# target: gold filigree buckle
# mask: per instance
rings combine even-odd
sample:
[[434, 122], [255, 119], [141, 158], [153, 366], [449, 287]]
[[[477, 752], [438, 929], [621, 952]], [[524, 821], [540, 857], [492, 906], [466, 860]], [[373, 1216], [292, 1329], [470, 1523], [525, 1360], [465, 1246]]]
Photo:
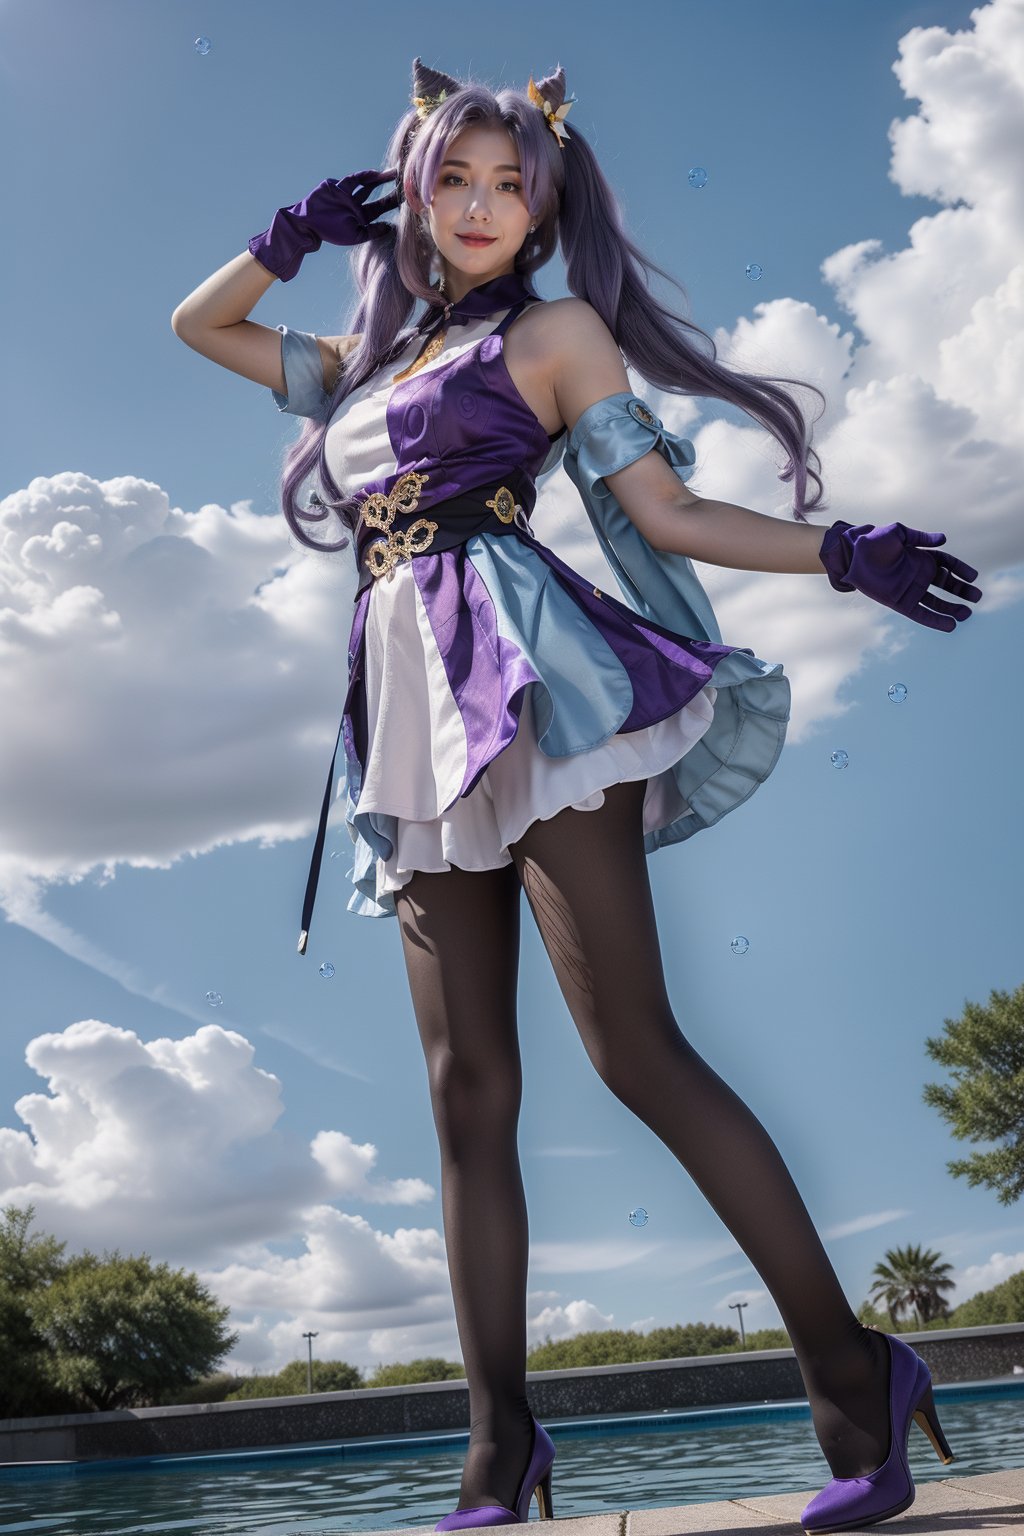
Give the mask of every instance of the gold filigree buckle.
[[438, 528], [437, 522], [424, 518], [418, 519], [406, 529], [393, 530], [392, 526], [397, 512], [408, 513], [417, 506], [422, 486], [429, 478], [429, 474], [412, 471], [401, 476], [389, 493], [373, 493], [365, 499], [360, 509], [360, 519], [368, 526], [386, 530], [386, 538], [375, 541], [366, 548], [367, 567], [375, 579], [391, 573], [397, 564], [429, 549]]
[[503, 485], [498, 488], [493, 499], [488, 499], [484, 505], [493, 510], [500, 521], [507, 524], [514, 522], [516, 507], [514, 493]]

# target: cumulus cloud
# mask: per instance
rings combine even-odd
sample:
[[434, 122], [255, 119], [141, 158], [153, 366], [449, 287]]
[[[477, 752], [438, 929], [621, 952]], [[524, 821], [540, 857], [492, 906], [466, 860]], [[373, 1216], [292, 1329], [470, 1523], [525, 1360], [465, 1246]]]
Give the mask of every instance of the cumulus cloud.
[[414, 1205], [434, 1198], [434, 1188], [419, 1178], [383, 1179], [373, 1175], [379, 1152], [372, 1144], [357, 1144], [339, 1130], [323, 1130], [307, 1141], [276, 1127], [283, 1110], [280, 1079], [255, 1065], [253, 1046], [241, 1033], [207, 1024], [185, 1038], [142, 1041], [135, 1032], [91, 1018], [31, 1040], [25, 1060], [46, 1083], [46, 1090], [22, 1095], [13, 1107], [28, 1130], [0, 1128], [0, 1200], [35, 1207], [40, 1224], [76, 1245], [95, 1246], [100, 1233], [105, 1246], [176, 1254], [182, 1260], [204, 1260], [295, 1237], [315, 1210], [330, 1198], [375, 1205]]
[[[823, 527], [839, 517], [853, 524], [895, 522], [948, 533], [945, 548], [977, 567], [984, 596], [969, 624], [1019, 598], [1024, 588], [1024, 529], [1018, 505], [1024, 458], [1024, 193], [1019, 146], [1024, 138], [1024, 8], [1015, 0], [973, 8], [970, 28], [950, 33], [941, 26], [914, 27], [901, 38], [893, 70], [914, 113], [889, 125], [890, 177], [905, 196], [928, 196], [943, 207], [912, 222], [906, 247], [891, 253], [870, 236], [823, 256], [819, 270], [851, 324], [845, 327], [792, 296], [753, 305], [753, 315], [713, 332], [720, 361], [744, 371], [805, 380], [824, 391], [828, 406], [813, 430], [830, 509], [811, 518]], [[727, 641], [749, 646], [765, 659], [783, 661], [794, 687], [790, 745], [805, 740], [818, 725], [845, 712], [843, 689], [872, 653], [889, 657], [905, 647], [917, 627], [858, 594], [837, 595], [826, 582], [795, 576], [746, 572], [695, 563]], [[701, 423], [697, 402], [648, 388], [637, 374], [630, 384], [651, 401], [668, 427], [695, 442], [696, 470], [688, 485], [698, 494], [789, 518], [789, 489], [776, 479], [783, 451], [761, 428], [715, 418]], [[609, 579], [605, 561], [595, 553], [571, 486], [554, 486], [535, 518], [554, 547], [598, 584]], [[797, 391], [810, 420], [821, 407], [815, 395]]]

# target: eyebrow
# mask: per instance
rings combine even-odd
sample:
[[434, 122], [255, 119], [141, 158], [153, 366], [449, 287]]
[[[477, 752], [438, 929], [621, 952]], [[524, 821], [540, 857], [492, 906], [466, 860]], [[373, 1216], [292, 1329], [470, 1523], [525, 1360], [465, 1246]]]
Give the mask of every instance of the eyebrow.
[[[447, 159], [442, 162], [442, 166], [449, 165], [465, 168], [469, 168], [471, 163], [460, 159]], [[508, 170], [520, 173], [522, 168], [518, 165], [508, 164], [498, 164], [493, 167], [494, 170]]]

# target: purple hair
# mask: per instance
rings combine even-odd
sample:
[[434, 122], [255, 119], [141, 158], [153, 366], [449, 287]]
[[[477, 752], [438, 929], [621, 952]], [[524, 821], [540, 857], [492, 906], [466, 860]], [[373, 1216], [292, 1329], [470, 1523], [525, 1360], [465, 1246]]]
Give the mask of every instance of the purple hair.
[[[343, 500], [327, 466], [324, 449], [328, 421], [339, 403], [409, 342], [416, 328], [407, 324], [416, 298], [433, 303], [437, 292], [430, 279], [434, 245], [420, 221], [450, 142], [468, 126], [501, 126], [512, 135], [521, 160], [524, 200], [537, 227], [518, 251], [514, 267], [526, 280], [549, 260], [560, 243], [569, 291], [588, 302], [606, 323], [624, 357], [642, 377], [672, 393], [717, 398], [736, 406], [760, 422], [785, 449], [789, 459], [777, 478], [794, 483], [794, 520], [807, 521], [803, 513], [823, 508], [819, 457], [810, 446], [810, 431], [798, 405], [781, 383], [809, 388], [825, 402], [823, 392], [804, 381], [745, 373], [719, 364], [714, 339], [690, 321], [661, 305], [650, 293], [646, 275], [654, 271], [685, 291], [668, 273], [646, 258], [625, 234], [618, 202], [577, 125], [567, 126], [565, 147], [559, 146], [545, 116], [525, 93], [506, 87], [496, 92], [472, 80], [452, 91], [421, 120], [414, 106], [401, 118], [389, 143], [382, 167], [398, 167], [402, 201], [387, 235], [355, 246], [349, 259], [360, 296], [343, 323], [346, 334], [359, 334], [361, 339], [341, 362], [326, 418], [306, 421], [300, 436], [285, 452], [281, 483], [282, 507], [289, 526], [303, 546], [330, 552], [347, 547], [348, 537], [327, 544], [309, 537], [302, 524], [322, 521], [333, 512], [352, 533], [356, 508]], [[565, 75], [560, 67], [537, 87], [555, 110], [564, 103]], [[299, 507], [298, 490], [313, 470], [329, 500], [314, 496], [319, 511]], [[818, 486], [813, 500], [806, 499], [808, 477]], [[690, 337], [703, 338], [708, 350], [701, 350]]]

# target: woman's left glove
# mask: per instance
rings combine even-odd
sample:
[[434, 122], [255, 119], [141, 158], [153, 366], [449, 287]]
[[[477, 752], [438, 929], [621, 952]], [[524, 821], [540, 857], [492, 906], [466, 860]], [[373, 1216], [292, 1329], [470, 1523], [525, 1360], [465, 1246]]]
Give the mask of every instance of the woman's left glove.
[[818, 554], [835, 591], [858, 591], [905, 616], [934, 629], [950, 632], [974, 611], [963, 603], [950, 603], [928, 591], [929, 586], [937, 586], [958, 597], [977, 603], [983, 592], [972, 584], [979, 571], [952, 555], [915, 547], [921, 545], [933, 546], [945, 543], [946, 535], [909, 529], [899, 521], [880, 526], [866, 525], [855, 527], [841, 520], [830, 525]]

